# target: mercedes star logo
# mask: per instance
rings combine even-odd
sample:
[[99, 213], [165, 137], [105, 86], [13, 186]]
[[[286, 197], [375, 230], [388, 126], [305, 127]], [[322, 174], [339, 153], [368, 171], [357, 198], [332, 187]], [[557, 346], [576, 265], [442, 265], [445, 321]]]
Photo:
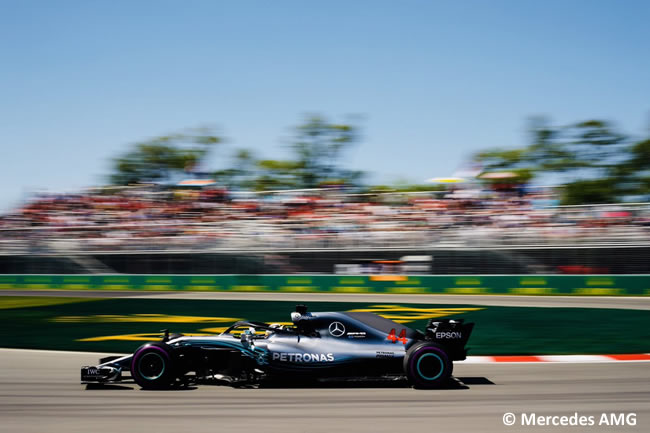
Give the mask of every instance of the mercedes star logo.
[[341, 337], [345, 332], [345, 327], [342, 323], [337, 321], [338, 322], [332, 322], [329, 326], [329, 332], [332, 336], [337, 337]]

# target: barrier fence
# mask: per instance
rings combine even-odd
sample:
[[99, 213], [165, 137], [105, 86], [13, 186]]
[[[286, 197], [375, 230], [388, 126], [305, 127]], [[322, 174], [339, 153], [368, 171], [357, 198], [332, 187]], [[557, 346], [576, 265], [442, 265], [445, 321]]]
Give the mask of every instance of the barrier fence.
[[348, 276], [342, 275], [108, 275], [94, 274], [90, 275], [0, 275], [0, 289], [9, 290], [122, 290], [145, 291], [209, 291], [264, 292], [360, 293], [425, 294], [489, 294], [534, 295], [650, 296], [650, 275], [479, 275], [475, 276], [425, 275], [352, 275]]

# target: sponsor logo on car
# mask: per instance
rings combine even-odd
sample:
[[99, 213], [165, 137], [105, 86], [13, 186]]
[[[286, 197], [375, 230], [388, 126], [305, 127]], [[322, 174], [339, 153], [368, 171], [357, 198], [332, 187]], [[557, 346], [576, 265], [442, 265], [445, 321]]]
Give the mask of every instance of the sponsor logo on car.
[[347, 335], [348, 338], [366, 338], [366, 332], [360, 331], [356, 331], [354, 332], [348, 332]]
[[450, 332], [436, 332], [435, 334], [435, 338], [438, 339], [458, 339], [462, 338], [462, 332], [452, 331]]
[[288, 353], [274, 352], [272, 356], [272, 360], [284, 362], [301, 362], [305, 363], [316, 362], [333, 362], [335, 359], [332, 353], [323, 354], [311, 353]]
[[338, 338], [339, 337], [343, 336], [345, 333], [345, 327], [341, 322], [335, 321], [330, 324], [328, 330], [329, 328], [329, 333], [333, 336]]
[[394, 356], [394, 352], [382, 351], [377, 351], [376, 353], [376, 357], [379, 358], [393, 358]]

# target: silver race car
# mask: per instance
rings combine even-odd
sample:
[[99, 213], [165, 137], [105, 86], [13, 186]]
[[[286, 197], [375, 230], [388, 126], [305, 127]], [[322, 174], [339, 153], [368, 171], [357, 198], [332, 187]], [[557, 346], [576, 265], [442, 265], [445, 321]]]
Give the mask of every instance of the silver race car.
[[423, 333], [369, 312], [308, 312], [304, 305], [298, 305], [295, 312], [291, 313], [292, 326], [240, 320], [221, 334], [213, 336], [187, 336], [165, 332], [162, 340], [141, 345], [132, 355], [103, 358], [97, 366], [84, 366], [81, 370], [81, 382], [87, 384], [115, 383], [126, 379], [124, 373], [129, 372], [132, 379], [144, 389], [163, 389], [186, 384], [216, 382], [236, 385], [261, 383], [265, 381], [290, 381], [310, 379], [364, 379], [368, 378], [399, 379], [406, 377], [411, 385], [418, 388], [436, 388], [449, 379], [453, 369], [453, 361], [465, 359], [467, 351], [465, 347], [475, 324], [452, 319], [439, 320], [431, 319]]

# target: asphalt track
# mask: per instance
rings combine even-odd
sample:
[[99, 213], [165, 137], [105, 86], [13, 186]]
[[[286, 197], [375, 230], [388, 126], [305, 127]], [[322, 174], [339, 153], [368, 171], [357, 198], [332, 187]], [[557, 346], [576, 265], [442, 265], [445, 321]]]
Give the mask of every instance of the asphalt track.
[[[219, 386], [202, 386], [187, 390], [165, 391], [143, 391], [132, 385], [88, 390], [78, 383], [80, 365], [96, 363], [98, 354], [10, 350], [0, 349], [0, 432], [49, 432], [56, 433], [120, 432], [173, 433], [196, 432], [409, 432], [595, 432], [647, 432], [650, 428], [650, 363], [630, 362], [587, 364], [542, 363], [538, 364], [456, 364], [454, 373], [460, 383], [448, 389], [428, 391], [411, 389], [402, 385], [382, 387], [365, 385], [331, 386], [292, 388], [242, 389]], [[594, 417], [596, 425], [584, 427], [564, 426], [520, 426], [521, 414], [570, 416], [575, 414]], [[601, 413], [636, 413], [636, 426], [599, 426]], [[503, 423], [503, 416], [507, 411], [516, 415], [516, 426], [507, 427]]]
[[64, 297], [113, 298], [185, 299], [226, 300], [266, 300], [307, 302], [373, 302], [384, 303], [449, 304], [530, 307], [612, 308], [622, 309], [650, 310], [650, 296], [644, 297], [571, 296], [536, 296], [506, 295], [475, 295], [377, 294], [296, 293], [240, 292], [155, 292], [129, 291], [105, 291], [43, 290], [1, 290], [0, 296], [41, 296]]

